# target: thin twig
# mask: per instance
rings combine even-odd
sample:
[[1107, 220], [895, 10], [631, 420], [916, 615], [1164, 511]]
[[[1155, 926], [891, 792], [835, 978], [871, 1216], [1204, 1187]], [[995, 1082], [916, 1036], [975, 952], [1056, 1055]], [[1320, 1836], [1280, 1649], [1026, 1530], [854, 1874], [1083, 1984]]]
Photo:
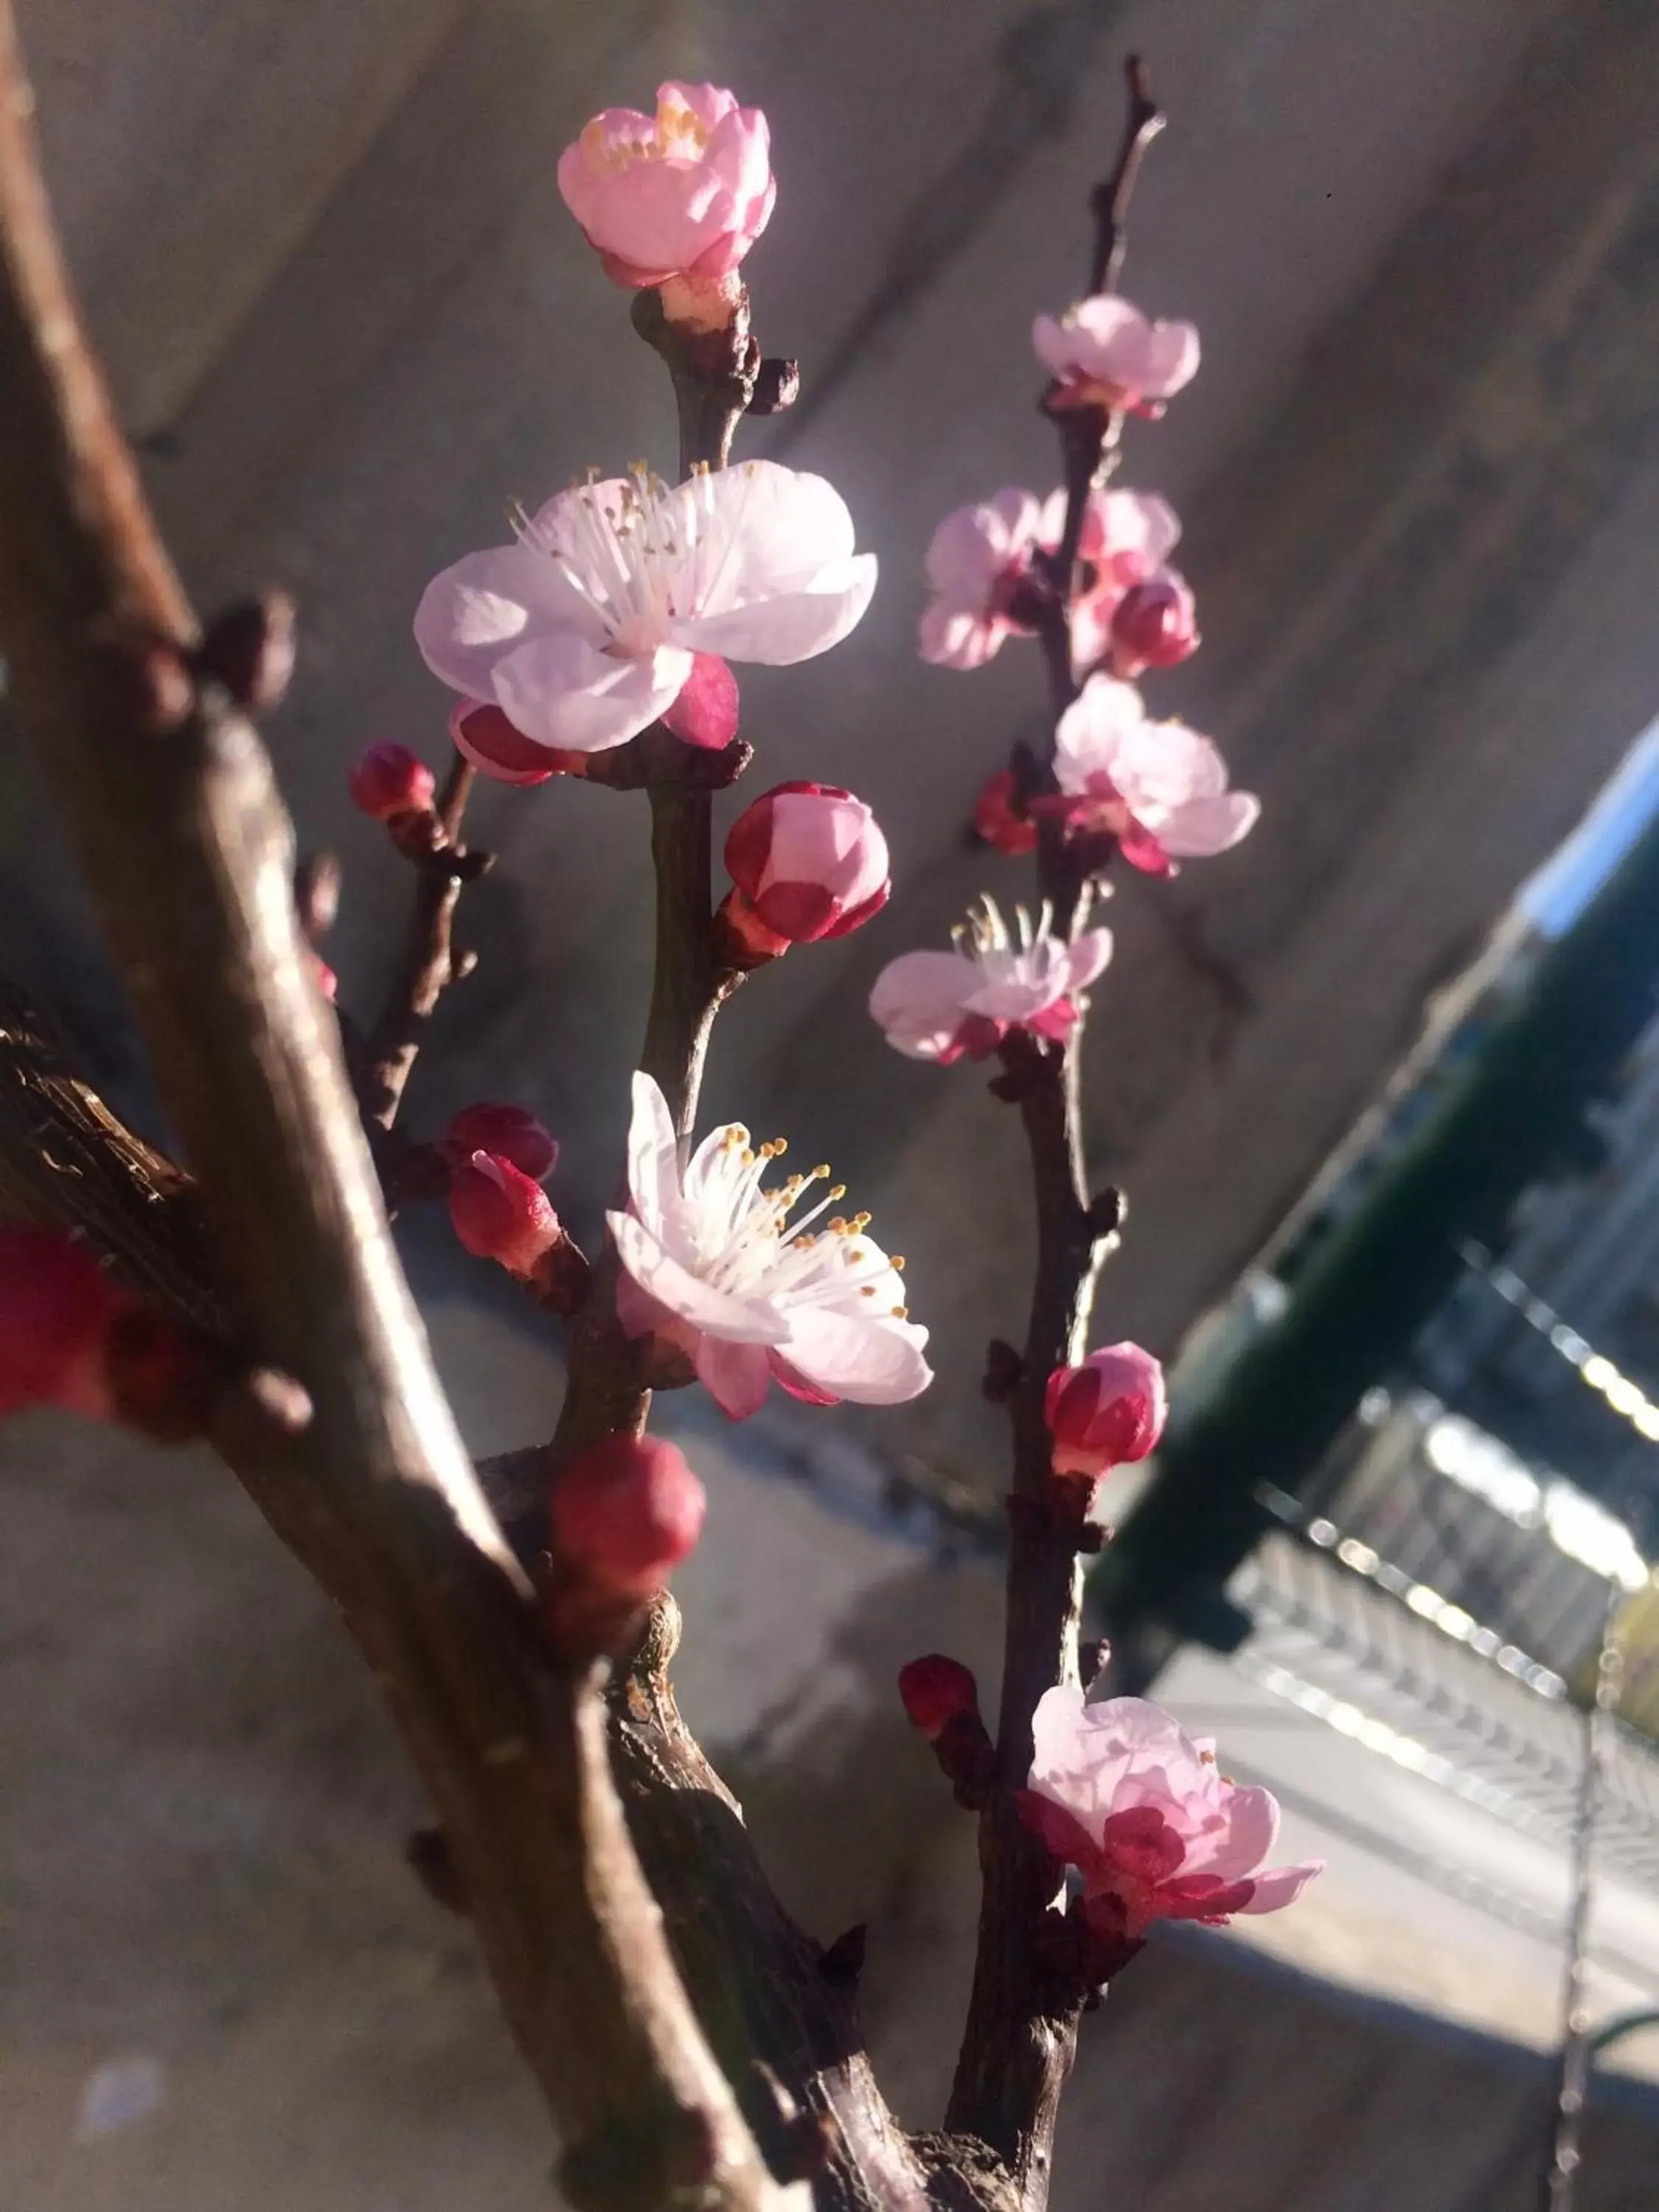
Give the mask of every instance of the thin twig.
[[475, 769], [458, 753], [436, 804], [434, 817], [438, 833], [431, 848], [411, 857], [416, 877], [414, 910], [404, 949], [384, 1007], [369, 1034], [356, 1083], [364, 1116], [385, 1130], [392, 1127], [433, 1013], [445, 990], [467, 969], [465, 956], [456, 956], [453, 938], [454, 917], [463, 889], [482, 872], [489, 856], [470, 853], [459, 841], [464, 814], [475, 778]]
[[292, 836], [258, 734], [218, 686], [195, 684], [187, 659], [197, 627], [150, 519], [67, 289], [40, 183], [10, 0], [0, 0], [0, 633], [19, 713], [53, 787], [149, 1043], [160, 1088], [192, 1164], [222, 1279], [260, 1358], [301, 1382], [313, 1409], [304, 1431], [241, 1473], [257, 1503], [334, 1598], [386, 1687], [434, 1799], [508, 2017], [568, 2141], [566, 2193], [592, 2206], [770, 2205], [775, 2190], [684, 1996], [627, 1833], [609, 1770], [603, 1703], [589, 1674], [544, 1661], [529, 1586], [489, 1516], [441, 1390], [388, 1235], [356, 1109], [292, 904]]
[[[982, 2138], [1006, 2162], [1029, 2212], [1046, 2203], [1054, 2127], [1087, 1991], [1055, 1977], [1043, 1935], [1050, 1922], [1057, 1870], [1047, 1850], [1019, 1822], [1013, 1794], [1024, 1784], [1032, 1758], [1032, 1715], [1044, 1692], [1077, 1679], [1081, 1583], [1077, 1532], [1050, 1514], [1051, 1453], [1043, 1398], [1049, 1373], [1083, 1357], [1097, 1274], [1115, 1228], [1117, 1208], [1094, 1205], [1085, 1177], [1080, 1096], [1081, 1017], [1060, 1048], [1013, 1034], [1005, 1048], [1000, 1095], [1018, 1101], [1030, 1155], [1037, 1221], [1037, 1272], [1019, 1377], [1008, 1398], [1015, 1443], [1003, 1678], [997, 1747], [997, 1787], [981, 1820], [981, 1905], [975, 1978], [946, 2126]], [[1069, 605], [1085, 505], [1107, 454], [1115, 450], [1121, 416], [1081, 410], [1058, 410], [1068, 501], [1065, 531], [1051, 569], [1054, 596], [1039, 626], [1055, 722], [1075, 698]], [[1097, 226], [1090, 289], [1114, 283], [1123, 257], [1129, 201], [1145, 150], [1163, 124], [1141, 63], [1127, 63], [1129, 106], [1118, 163], [1092, 198]], [[1103, 849], [1067, 837], [1064, 823], [1050, 816], [1039, 822], [1037, 875], [1058, 933], [1070, 939], [1086, 927]], [[1027, 764], [1027, 781], [1039, 792], [1054, 790], [1052, 740], [1046, 757]]]

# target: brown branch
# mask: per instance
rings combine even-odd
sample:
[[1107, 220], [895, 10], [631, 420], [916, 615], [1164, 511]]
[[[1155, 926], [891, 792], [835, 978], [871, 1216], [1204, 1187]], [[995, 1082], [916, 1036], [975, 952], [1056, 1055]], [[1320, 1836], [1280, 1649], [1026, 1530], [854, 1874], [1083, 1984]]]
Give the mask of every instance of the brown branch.
[[0, 1218], [27, 1219], [80, 1236], [130, 1288], [177, 1318], [213, 1334], [225, 1328], [224, 1311], [212, 1285], [205, 1238], [191, 1180], [169, 1160], [128, 1129], [72, 1067], [63, 1045], [42, 1014], [10, 980], [0, 975]]
[[40, 186], [10, 0], [0, 0], [0, 631], [19, 711], [57, 794], [195, 1174], [228, 1299], [263, 1359], [300, 1379], [314, 1412], [302, 1435], [240, 1471], [256, 1502], [333, 1596], [381, 1679], [432, 1793], [509, 2020], [568, 2142], [567, 2193], [595, 2209], [691, 2201], [759, 2208], [775, 2189], [680, 1989], [609, 1777], [603, 1703], [589, 1674], [544, 1662], [528, 1586], [489, 1516], [442, 1395], [391, 1245], [359, 1120], [292, 906], [292, 837], [258, 735], [218, 685], [194, 682], [185, 656], [198, 635], [77, 325]]
[[416, 874], [414, 910], [403, 956], [382, 1010], [368, 1036], [356, 1082], [364, 1116], [385, 1130], [392, 1127], [433, 1013], [447, 987], [470, 971], [471, 961], [453, 951], [453, 925], [462, 891], [488, 866], [490, 855], [470, 852], [459, 842], [463, 817], [476, 775], [472, 766], [458, 754], [432, 813], [432, 842], [410, 855]]
[[[974, 1983], [946, 2126], [983, 2140], [1006, 2163], [1027, 2212], [1040, 2212], [1047, 2199], [1054, 2128], [1088, 1990], [1053, 1940], [1058, 1869], [1045, 1847], [1020, 1824], [1015, 1800], [1032, 1763], [1032, 1714], [1046, 1690], [1079, 1679], [1079, 1530], [1051, 1510], [1051, 1444], [1043, 1407], [1049, 1373], [1084, 1356], [1097, 1273], [1121, 1212], [1116, 1199], [1091, 1201], [1085, 1176], [1080, 1094], [1081, 1018], [1060, 1049], [1013, 1032], [1004, 1048], [1005, 1073], [994, 1088], [1018, 1103], [1031, 1159], [1037, 1231], [1037, 1269], [1023, 1358], [1007, 1396], [1015, 1443], [1003, 1679], [997, 1743], [997, 1785], [981, 1819], [981, 1905]], [[1085, 500], [1118, 443], [1121, 414], [1058, 409], [1068, 498], [1065, 530], [1050, 571], [1054, 594], [1039, 625], [1055, 722], [1075, 698], [1069, 605]], [[1132, 58], [1127, 66], [1130, 104], [1116, 167], [1092, 196], [1097, 228], [1090, 273], [1091, 292], [1115, 283], [1124, 255], [1128, 204], [1145, 149], [1163, 126], [1142, 64]], [[1039, 823], [1039, 881], [1059, 934], [1071, 939], [1087, 926], [1095, 880], [1110, 849], [1068, 837], [1064, 823], [1049, 817]], [[1028, 793], [1054, 790], [1051, 746], [1047, 758], [1015, 763]]]

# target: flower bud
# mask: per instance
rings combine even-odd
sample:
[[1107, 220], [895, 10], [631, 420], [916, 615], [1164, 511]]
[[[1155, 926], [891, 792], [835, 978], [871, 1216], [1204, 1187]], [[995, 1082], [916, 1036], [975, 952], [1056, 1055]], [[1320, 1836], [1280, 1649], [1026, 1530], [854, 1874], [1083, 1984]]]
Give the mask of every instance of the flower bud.
[[109, 1323], [125, 1301], [86, 1249], [52, 1231], [24, 1224], [0, 1226], [0, 1414], [34, 1404], [54, 1404], [92, 1417], [106, 1419], [111, 1410], [102, 1354]]
[[1182, 577], [1167, 569], [1158, 575], [1129, 586], [1114, 610], [1110, 627], [1114, 672], [1121, 678], [1132, 678], [1146, 667], [1165, 667], [1178, 665], [1196, 651], [1200, 642], [1193, 595]]
[[1007, 855], [1022, 855], [1035, 850], [1038, 841], [1036, 826], [1026, 815], [1015, 810], [1016, 780], [1012, 769], [1004, 769], [993, 775], [985, 785], [974, 810], [973, 823], [974, 832], [981, 841]]
[[453, 708], [448, 723], [452, 740], [464, 757], [482, 774], [497, 781], [526, 786], [538, 784], [559, 772], [560, 756], [522, 734], [498, 706], [464, 698]]
[[593, 117], [559, 159], [556, 179], [561, 194], [614, 283], [633, 289], [655, 286], [678, 274], [714, 280], [735, 270], [769, 218], [775, 195], [766, 118], [757, 109], [741, 107], [732, 92], [713, 85], [670, 82], [659, 86], [653, 115], [610, 108]]
[[538, 1261], [561, 1240], [563, 1233], [556, 1214], [540, 1184], [515, 1166], [510, 1159], [478, 1148], [454, 1166], [449, 1197], [451, 1220], [460, 1243], [476, 1256], [495, 1260], [514, 1275], [527, 1279], [533, 1275]]
[[387, 821], [400, 814], [429, 811], [435, 793], [435, 780], [431, 770], [406, 746], [389, 741], [371, 745], [359, 758], [349, 773], [349, 787], [353, 805], [374, 819]]
[[481, 1102], [465, 1108], [453, 1118], [440, 1147], [457, 1169], [466, 1167], [477, 1150], [510, 1163], [521, 1175], [540, 1183], [552, 1173], [559, 1155], [559, 1145], [542, 1123], [525, 1109], [507, 1103]]
[[643, 1600], [663, 1587], [671, 1571], [694, 1549], [702, 1528], [707, 1503], [704, 1487], [679, 1450], [670, 1443], [649, 1437], [612, 1436], [592, 1447], [568, 1466], [554, 1484], [550, 1504], [553, 1550], [561, 1566], [603, 1589]]
[[1139, 1346], [1126, 1342], [1093, 1352], [1080, 1366], [1057, 1369], [1050, 1375], [1045, 1394], [1045, 1417], [1054, 1443], [1052, 1464], [1054, 1474], [1097, 1477], [1114, 1466], [1142, 1461], [1154, 1449], [1162, 1434], [1168, 1411], [1161, 1364]]
[[909, 1723], [931, 1742], [935, 1742], [951, 1723], [978, 1713], [977, 1689], [974, 1674], [965, 1665], [942, 1654], [930, 1654], [910, 1662], [898, 1673], [898, 1690]]
[[738, 686], [727, 663], [719, 656], [700, 653], [694, 655], [692, 670], [677, 698], [660, 717], [665, 727], [685, 744], [703, 750], [721, 750], [735, 738], [738, 726], [740, 702]]
[[860, 927], [884, 906], [890, 893], [888, 847], [871, 810], [843, 788], [808, 782], [789, 782], [762, 795], [734, 822], [726, 841], [724, 858], [736, 888], [720, 908], [721, 919], [736, 945], [761, 958], [775, 957], [792, 944], [842, 936]]

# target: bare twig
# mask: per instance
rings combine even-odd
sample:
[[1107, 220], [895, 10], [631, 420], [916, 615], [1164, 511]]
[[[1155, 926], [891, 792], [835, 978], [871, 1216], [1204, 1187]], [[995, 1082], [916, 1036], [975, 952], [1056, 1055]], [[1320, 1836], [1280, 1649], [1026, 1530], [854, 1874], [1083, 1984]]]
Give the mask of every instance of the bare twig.
[[567, 2193], [593, 2207], [692, 2203], [759, 2208], [775, 2188], [680, 1989], [610, 1779], [602, 1701], [589, 1675], [543, 1660], [528, 1585], [489, 1516], [445, 1404], [385, 1224], [359, 1120], [293, 909], [291, 837], [258, 735], [216, 684], [195, 681], [186, 657], [198, 635], [79, 330], [40, 186], [10, 0], [0, 0], [0, 629], [18, 708], [56, 791], [192, 1166], [228, 1297], [261, 1357], [301, 1382], [313, 1412], [302, 1433], [240, 1473], [262, 1510], [334, 1597], [385, 1684], [433, 1796], [509, 2019], [568, 2140]]
[[489, 855], [471, 853], [459, 842], [463, 817], [476, 775], [472, 766], [458, 754], [435, 805], [434, 841], [429, 848], [410, 855], [416, 872], [416, 898], [407, 942], [386, 1001], [367, 1040], [365, 1060], [357, 1082], [364, 1116], [386, 1130], [393, 1126], [429, 1021], [444, 991], [466, 970], [466, 956], [456, 956], [453, 942], [453, 921], [463, 889], [487, 866]]
[[[1019, 1104], [1031, 1158], [1037, 1220], [1038, 1267], [1023, 1358], [1007, 1396], [1015, 1443], [1003, 1680], [997, 1745], [997, 1787], [981, 1820], [981, 1906], [975, 1979], [946, 2125], [981, 2138], [1006, 2161], [1028, 2212], [1039, 2212], [1046, 2202], [1059, 2100], [1072, 2064], [1086, 1988], [1055, 1968], [1051, 1934], [1057, 1869], [1046, 1848], [1020, 1824], [1014, 1800], [1032, 1762], [1032, 1713], [1048, 1688], [1079, 1680], [1079, 1532], [1050, 1513], [1052, 1444], [1044, 1414], [1044, 1387], [1052, 1370], [1083, 1357], [1098, 1269], [1115, 1233], [1120, 1206], [1092, 1202], [1085, 1177], [1079, 1090], [1082, 1018], [1060, 1048], [1013, 1033], [1004, 1049], [1005, 1072], [995, 1088]], [[1050, 570], [1054, 592], [1039, 626], [1055, 721], [1075, 698], [1069, 605], [1085, 504], [1107, 455], [1115, 451], [1121, 415], [1058, 410], [1068, 498], [1065, 532]], [[1097, 224], [1090, 289], [1115, 283], [1124, 253], [1128, 204], [1144, 151], [1162, 125], [1142, 64], [1131, 58], [1125, 135], [1115, 169], [1092, 197]], [[1085, 927], [1105, 849], [1068, 838], [1062, 822], [1041, 820], [1036, 866], [1058, 933], [1071, 939]], [[1054, 789], [1051, 745], [1047, 758], [1024, 763], [1024, 781], [1038, 793]]]

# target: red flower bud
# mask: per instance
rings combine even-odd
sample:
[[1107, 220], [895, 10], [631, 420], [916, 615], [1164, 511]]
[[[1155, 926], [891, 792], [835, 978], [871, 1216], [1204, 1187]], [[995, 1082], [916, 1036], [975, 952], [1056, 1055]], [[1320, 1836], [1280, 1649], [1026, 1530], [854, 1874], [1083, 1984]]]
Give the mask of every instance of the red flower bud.
[[1126, 590], [1113, 613], [1111, 625], [1114, 671], [1121, 678], [1131, 678], [1146, 666], [1164, 667], [1178, 665], [1196, 651], [1200, 642], [1193, 595], [1183, 579], [1173, 571], [1166, 570]]
[[337, 975], [331, 967], [318, 955], [313, 954], [314, 980], [322, 995], [331, 1004], [337, 1000], [338, 985]]
[[1097, 1477], [1113, 1466], [1144, 1460], [1158, 1444], [1167, 1417], [1167, 1401], [1161, 1364], [1139, 1346], [1127, 1342], [1093, 1352], [1079, 1367], [1056, 1369], [1049, 1376], [1045, 1393], [1045, 1416], [1054, 1443], [1054, 1473]]
[[0, 1414], [33, 1404], [53, 1404], [94, 1417], [107, 1417], [111, 1409], [102, 1358], [109, 1323], [125, 1302], [88, 1252], [57, 1233], [29, 1224], [0, 1226]]
[[523, 1173], [511, 1160], [480, 1149], [454, 1166], [449, 1197], [451, 1220], [459, 1241], [474, 1255], [495, 1260], [519, 1277], [531, 1278], [539, 1260], [561, 1240], [563, 1233], [556, 1212], [538, 1182]]
[[477, 1150], [508, 1162], [524, 1176], [539, 1183], [551, 1174], [560, 1154], [558, 1144], [542, 1123], [525, 1109], [507, 1103], [481, 1102], [465, 1108], [453, 1118], [440, 1146], [453, 1167], [465, 1167]]
[[391, 741], [369, 746], [349, 771], [349, 787], [353, 805], [374, 819], [386, 821], [399, 814], [429, 811], [436, 790], [433, 772], [405, 746]]
[[560, 1565], [592, 1583], [622, 1595], [644, 1599], [663, 1587], [672, 1569], [691, 1552], [700, 1537], [706, 1510], [705, 1489], [678, 1448], [659, 1438], [612, 1436], [589, 1449], [569, 1465], [553, 1485], [550, 1510], [553, 1548]]
[[1038, 841], [1036, 826], [1024, 813], [1014, 811], [1015, 777], [1012, 769], [1004, 769], [988, 779], [975, 805], [972, 822], [975, 833], [986, 843], [1008, 855], [1021, 855], [1035, 850]]
[[733, 823], [725, 847], [726, 863], [736, 888], [721, 907], [721, 916], [738, 946], [762, 957], [775, 957], [790, 944], [845, 935], [870, 918], [886, 902], [890, 890], [888, 845], [869, 807], [842, 788], [809, 782], [788, 782], [762, 795]]
[[738, 684], [728, 665], [720, 656], [696, 653], [691, 672], [676, 700], [660, 718], [667, 729], [688, 745], [712, 750], [723, 750], [738, 734], [740, 701]]
[[957, 1661], [943, 1655], [931, 1654], [912, 1661], [899, 1671], [898, 1689], [908, 1721], [931, 1742], [936, 1741], [951, 1723], [978, 1713], [977, 1687], [973, 1672]]
[[497, 781], [526, 786], [538, 784], [557, 774], [567, 757], [526, 737], [508, 720], [499, 706], [464, 699], [457, 703], [449, 718], [449, 732], [459, 751], [479, 772]]

